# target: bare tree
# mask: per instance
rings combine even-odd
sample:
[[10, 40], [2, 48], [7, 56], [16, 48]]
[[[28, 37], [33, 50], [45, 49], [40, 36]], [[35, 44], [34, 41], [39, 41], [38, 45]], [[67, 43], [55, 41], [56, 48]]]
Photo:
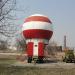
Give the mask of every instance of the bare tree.
[[25, 53], [26, 49], [26, 42], [22, 35], [23, 34], [18, 34], [17, 38], [16, 39], [16, 45], [18, 50], [20, 51], [24, 51]]
[[14, 8], [16, 4], [16, 0], [0, 0], [0, 34], [7, 36], [9, 36], [10, 37], [11, 35], [12, 37], [15, 32], [16, 28], [14, 28], [14, 26], [13, 19], [14, 21], [12, 14], [11, 13]]
[[[9, 38], [16, 37], [18, 33], [19, 34], [19, 32], [18, 32], [20, 30], [20, 28], [17, 22], [17, 19], [18, 19], [18, 21], [24, 18], [23, 15], [19, 14], [19, 16], [21, 16], [21, 18], [18, 17], [18, 15], [16, 16], [17, 11], [18, 13], [21, 12], [25, 14], [26, 11], [29, 10], [27, 9], [28, 7], [25, 10], [22, 10], [22, 9], [20, 10], [20, 9], [16, 9], [16, 0], [0, 0], [0, 40], [2, 35], [3, 37], [7, 37], [6, 39], [7, 39], [7, 41], [9, 41]], [[16, 38], [17, 39], [17, 43], [16, 43], [18, 48], [20, 49], [25, 50], [25, 40], [23, 38], [20, 40]], [[15, 13], [16, 12], [16, 13]], [[16, 16], [16, 17], [15, 16]], [[22, 17], [23, 17], [23, 18]], [[12, 42], [12, 41], [11, 42]], [[20, 48], [19, 48], [20, 47]]]
[[7, 48], [7, 44], [8, 46], [7, 41], [0, 40], [0, 50], [1, 50], [5, 51]]

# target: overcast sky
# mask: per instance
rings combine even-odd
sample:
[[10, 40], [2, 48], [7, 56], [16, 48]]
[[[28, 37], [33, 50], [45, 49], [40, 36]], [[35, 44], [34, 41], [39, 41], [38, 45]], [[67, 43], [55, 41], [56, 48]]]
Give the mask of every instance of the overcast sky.
[[[23, 16], [21, 17], [24, 18], [19, 21], [20, 25], [23, 24], [24, 20], [25, 17], [26, 19], [26, 17], [31, 15], [33, 14], [40, 13], [38, 14], [43, 14], [49, 17], [53, 23], [54, 32], [53, 36], [51, 40], [52, 40], [56, 41], [59, 45], [63, 45], [63, 38], [65, 34], [67, 37], [67, 46], [74, 47], [75, 47], [75, 0], [17, 0], [17, 8], [22, 9], [20, 10], [25, 10], [25, 12], [21, 15], [20, 15], [20, 17]], [[22, 13], [18, 13], [20, 14]]]

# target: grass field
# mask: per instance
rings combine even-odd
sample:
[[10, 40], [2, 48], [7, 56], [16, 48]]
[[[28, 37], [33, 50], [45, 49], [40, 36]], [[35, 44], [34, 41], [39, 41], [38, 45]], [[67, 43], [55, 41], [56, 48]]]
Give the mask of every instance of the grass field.
[[61, 68], [55, 68], [57, 67], [51, 68], [46, 68], [48, 67], [44, 68], [38, 67], [32, 67], [34, 66], [31, 67], [27, 66], [29, 67], [25, 66], [14, 66], [10, 64], [13, 64], [17, 61], [15, 60], [11, 60], [1, 59], [0, 62], [0, 75], [75, 75], [75, 69], [73, 68], [69, 69]]

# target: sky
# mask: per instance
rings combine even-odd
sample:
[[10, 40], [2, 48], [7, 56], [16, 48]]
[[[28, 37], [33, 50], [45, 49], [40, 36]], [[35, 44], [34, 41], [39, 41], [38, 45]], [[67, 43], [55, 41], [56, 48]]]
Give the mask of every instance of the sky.
[[39, 14], [42, 14], [48, 16], [51, 21], [52, 21], [53, 25], [53, 30], [54, 32], [51, 40], [54, 41], [56, 41], [58, 45], [63, 45], [64, 35], [68, 36], [67, 37], [67, 46], [71, 47], [75, 47], [75, 0], [17, 0], [17, 6], [16, 8], [21, 10], [25, 10], [24, 11], [23, 13], [19, 12], [18, 14], [20, 15], [17, 17], [21, 17], [23, 18], [19, 21], [19, 25], [23, 24], [24, 23], [24, 19], [29, 16], [33, 14], [37, 14], [35, 13]]

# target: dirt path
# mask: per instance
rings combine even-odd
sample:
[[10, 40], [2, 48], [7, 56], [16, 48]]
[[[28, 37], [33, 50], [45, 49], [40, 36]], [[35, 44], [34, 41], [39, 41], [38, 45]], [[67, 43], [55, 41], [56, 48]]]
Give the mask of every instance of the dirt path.
[[47, 63], [39, 64], [35, 63], [37, 64], [32, 63], [28, 64], [30, 63], [22, 62], [17, 62], [13, 64], [13, 66], [17, 66], [28, 67], [33, 67], [46, 68], [57, 68], [70, 69], [75, 69], [75, 64], [73, 63], [65, 63], [61, 62], [55, 63]]

